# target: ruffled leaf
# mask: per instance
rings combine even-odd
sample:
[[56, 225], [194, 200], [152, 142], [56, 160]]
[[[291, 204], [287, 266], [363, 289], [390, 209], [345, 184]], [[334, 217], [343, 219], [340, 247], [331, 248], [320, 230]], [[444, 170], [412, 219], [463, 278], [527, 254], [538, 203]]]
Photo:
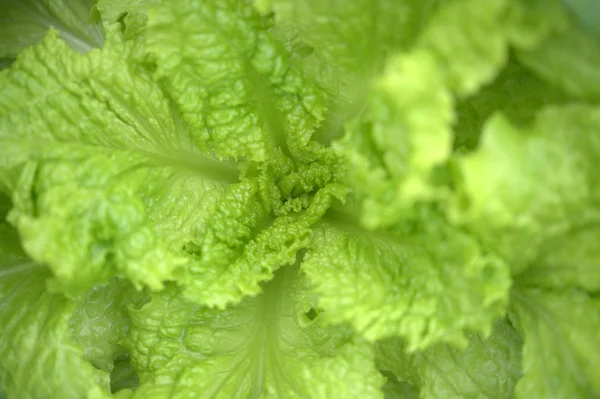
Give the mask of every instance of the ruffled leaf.
[[383, 398], [379, 388], [384, 382], [373, 366], [373, 348], [359, 340], [354, 340], [349, 329], [341, 327], [325, 327], [318, 316], [313, 321], [303, 314], [309, 310], [302, 307], [305, 287], [296, 267], [289, 267], [282, 270], [272, 281], [265, 285], [263, 294], [222, 311], [198, 306], [186, 301], [175, 287], [169, 287], [163, 293], [155, 295], [150, 303], [140, 310], [131, 311], [133, 322], [131, 333], [126, 345], [131, 351], [134, 365], [140, 376], [141, 385], [134, 397], [170, 398], [188, 395], [193, 392], [195, 397], [204, 398], [317, 398], [344, 397]]
[[578, 290], [550, 291], [535, 289], [520, 289], [514, 291], [512, 297], [514, 301], [513, 315], [524, 338], [523, 359], [523, 377], [516, 386], [516, 398], [523, 398], [592, 398], [600, 395], [600, 382], [597, 377], [600, 360], [600, 337], [597, 330], [600, 325], [600, 303], [598, 299]]
[[383, 231], [368, 232], [341, 220], [334, 224], [324, 223], [315, 228], [311, 245], [302, 267], [320, 295], [319, 303], [327, 312], [327, 318], [334, 322], [350, 322], [358, 332], [370, 340], [396, 336], [405, 338], [410, 350], [426, 348], [438, 342], [448, 342], [460, 345], [466, 344], [465, 330], [488, 332], [494, 319], [503, 314], [510, 285], [507, 266], [493, 256], [486, 255], [475, 241], [466, 235], [433, 219], [417, 222], [423, 224], [415, 231], [399, 228]]

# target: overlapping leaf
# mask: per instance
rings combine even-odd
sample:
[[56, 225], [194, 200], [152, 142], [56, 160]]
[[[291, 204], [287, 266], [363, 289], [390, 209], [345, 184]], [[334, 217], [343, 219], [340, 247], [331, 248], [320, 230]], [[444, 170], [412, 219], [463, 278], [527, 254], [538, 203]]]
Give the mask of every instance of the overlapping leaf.
[[320, 305], [329, 312], [327, 318], [336, 322], [349, 321], [362, 335], [372, 340], [394, 336], [403, 336], [411, 350], [426, 348], [438, 342], [449, 342], [460, 345], [466, 343], [464, 334], [465, 330], [489, 331], [492, 321], [504, 312], [510, 282], [506, 265], [492, 256], [486, 255], [475, 241], [458, 230], [448, 227], [431, 215], [429, 220], [419, 220], [421, 225], [414, 230], [402, 227], [383, 231], [368, 232], [340, 218], [332, 224], [324, 223], [315, 228], [310, 249], [302, 266], [320, 295]]
[[516, 386], [516, 397], [521, 399], [554, 397], [559, 398], [579, 397], [584, 398], [592, 398], [600, 395], [600, 383], [597, 377], [597, 372], [600, 361], [599, 351], [600, 341], [597, 331], [600, 321], [600, 303], [597, 298], [576, 289], [568, 289], [560, 291], [551, 291], [536, 289], [522, 289], [513, 291], [514, 317], [518, 322], [524, 338], [523, 359], [523, 377]]
[[83, 350], [70, 338], [69, 317], [76, 305], [60, 294], [51, 294], [46, 291], [45, 283], [50, 274], [46, 268], [27, 257], [22, 251], [15, 231], [2, 222], [0, 226], [0, 319], [0, 379], [1, 391], [5, 391], [9, 398], [40, 398], [54, 396], [65, 398], [103, 397], [104, 393], [108, 393], [108, 374], [96, 369], [83, 359]]
[[77, 305], [69, 322], [70, 330], [73, 339], [84, 348], [84, 357], [97, 368], [106, 372], [113, 372], [116, 359], [120, 360], [128, 355], [120, 343], [129, 331], [130, 323], [128, 308], [141, 306], [146, 299], [144, 294], [135, 290], [133, 286], [125, 280], [113, 278], [108, 285], [94, 287], [83, 297]]
[[[598, 156], [600, 149], [595, 63], [599, 47], [574, 0], [566, 1], [577, 14], [569, 14], [559, 0], [500, 0], [483, 6], [477, 0], [425, 1], [292, 1], [98, 0], [90, 18], [102, 22], [108, 39], [103, 48], [87, 52], [99, 28], [83, 23], [91, 3], [39, 0], [33, 14], [21, 19], [30, 0], [3, 8], [0, 15], [12, 18], [0, 31], [17, 38], [0, 45], [0, 58], [36, 41], [49, 24], [55, 26], [41, 45], [24, 50], [12, 67], [0, 73], [0, 215], [15, 226], [0, 226], [0, 383], [14, 397], [104, 398], [161, 397], [283, 398], [480, 397], [500, 398], [597, 397], [599, 295], [600, 284]], [[26, 21], [33, 21], [31, 37], [13, 35]]]
[[101, 20], [106, 27], [118, 22], [123, 24], [122, 32], [125, 39], [130, 39], [143, 36], [147, 25], [148, 18], [147, 14], [148, 10], [157, 5], [160, 4], [160, 0], [100, 0], [96, 2], [91, 14], [92, 18]]
[[537, 258], [543, 244], [557, 237], [563, 237], [567, 240], [575, 239], [573, 232], [597, 221], [599, 215], [598, 178], [596, 167], [600, 154], [600, 136], [596, 133], [600, 123], [600, 113], [596, 107], [574, 105], [561, 108], [548, 108], [540, 113], [531, 127], [518, 128], [499, 115], [487, 123], [479, 150], [460, 161], [461, 183], [466, 196], [461, 218], [486, 245], [509, 259], [515, 274], [529, 266]]
[[278, 156], [272, 152], [297, 153], [306, 147], [317, 124], [323, 119], [324, 101], [321, 91], [302, 75], [292, 63], [282, 44], [274, 40], [268, 30], [272, 24], [269, 18], [259, 16], [253, 8], [244, 2], [230, 0], [219, 2], [199, 2], [188, 0], [167, 2], [150, 12], [148, 39], [148, 49], [158, 60], [157, 74], [165, 81], [169, 92], [181, 109], [184, 118], [194, 129], [194, 136], [199, 146], [212, 150], [223, 156], [273, 162]]
[[133, 322], [127, 346], [133, 357], [133, 362], [140, 376], [140, 386], [134, 397], [172, 398], [192, 395], [199, 398], [316, 398], [349, 397], [378, 398], [383, 397], [379, 389], [383, 381], [373, 365], [373, 349], [368, 345], [353, 338], [351, 330], [344, 327], [325, 327], [318, 316], [311, 321], [305, 314], [305, 287], [296, 267], [287, 267], [264, 287], [264, 292], [260, 296], [247, 299], [238, 305], [221, 311], [198, 306], [184, 300], [178, 289], [172, 286], [154, 296], [151, 302], [140, 310], [131, 311]]
[[[330, 151], [317, 151], [312, 158], [295, 163], [280, 157], [281, 162], [266, 168], [246, 167], [247, 174], [257, 176], [239, 181], [236, 167], [201, 153], [188, 125], [181, 119], [179, 109], [153, 80], [149, 70], [133, 62], [119, 69], [121, 62], [139, 49], [136, 42], [120, 43], [116, 35], [104, 51], [81, 56], [72, 53], [53, 32], [42, 46], [26, 51], [3, 80], [7, 95], [2, 103], [1, 138], [6, 148], [2, 171], [4, 180], [17, 204], [10, 219], [18, 226], [28, 252], [37, 260], [49, 263], [57, 277], [58, 288], [78, 294], [115, 275], [127, 276], [137, 287], [145, 284], [156, 290], [166, 279], [177, 279], [188, 287], [185, 294], [201, 302], [221, 306], [259, 292], [259, 283], [270, 278], [274, 270], [295, 260], [295, 253], [308, 243], [308, 223], [284, 216], [290, 212], [297, 213], [311, 205], [314, 193], [334, 179], [338, 162]], [[266, 215], [270, 210], [281, 216], [281, 220]], [[64, 68], [71, 72], [66, 78], [60, 73]], [[26, 90], [24, 82], [34, 91]]]
[[474, 334], [469, 334], [469, 344], [465, 349], [459, 350], [449, 345], [441, 344], [424, 351], [409, 353], [401, 342], [391, 339], [380, 342], [377, 347], [378, 368], [394, 373], [398, 380], [412, 384], [419, 389], [419, 397], [423, 399], [446, 398], [452, 397], [463, 398], [481, 398], [498, 399], [514, 397], [514, 387], [521, 374], [520, 369], [522, 338], [506, 320], [499, 320], [494, 324], [494, 328], [489, 338]]
[[85, 56], [75, 55], [52, 33], [43, 46], [26, 51], [11, 71], [4, 76], [0, 129], [3, 152], [2, 173], [17, 205], [11, 214], [11, 220], [20, 230], [26, 250], [36, 260], [49, 263], [63, 289], [82, 292], [116, 274], [125, 275], [138, 286], [146, 284], [153, 288], [160, 287], [163, 280], [175, 278], [173, 271], [196, 261], [198, 255], [193, 250], [212, 231], [221, 227], [221, 245], [239, 245], [253, 237], [250, 231], [261, 214], [256, 184], [248, 181], [227, 187], [238, 180], [235, 167], [212, 159], [199, 153], [170, 103], [143, 68], [131, 65], [121, 69], [122, 58], [128, 56], [125, 44], [122, 52], [93, 52]]

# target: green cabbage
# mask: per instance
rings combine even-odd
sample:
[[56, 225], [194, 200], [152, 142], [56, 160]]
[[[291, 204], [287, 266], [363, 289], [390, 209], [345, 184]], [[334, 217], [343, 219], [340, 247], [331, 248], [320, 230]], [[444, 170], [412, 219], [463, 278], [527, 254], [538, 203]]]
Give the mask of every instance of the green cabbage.
[[598, 7], [585, 0], [138, 0], [0, 0], [0, 389], [8, 399], [194, 398], [235, 399], [469, 398], [566, 399], [600, 397], [600, 45]]

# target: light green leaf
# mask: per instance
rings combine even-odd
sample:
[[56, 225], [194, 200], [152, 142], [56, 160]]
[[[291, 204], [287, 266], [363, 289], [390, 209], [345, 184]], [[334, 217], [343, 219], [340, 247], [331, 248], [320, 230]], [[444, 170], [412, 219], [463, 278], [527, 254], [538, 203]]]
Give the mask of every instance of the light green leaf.
[[297, 252], [309, 246], [311, 226], [318, 221], [330, 206], [333, 198], [343, 198], [347, 193], [347, 188], [334, 184], [329, 185], [319, 190], [312, 197], [304, 196], [292, 199], [279, 209], [281, 215], [276, 218], [265, 213], [256, 194], [257, 185], [254, 181], [244, 180], [238, 184], [229, 187], [223, 195], [207, 223], [207, 227], [201, 239], [192, 241], [186, 249], [189, 253], [196, 256], [183, 273], [178, 273], [177, 277], [184, 287], [184, 294], [189, 300], [223, 309], [229, 304], [238, 302], [248, 295], [256, 295], [261, 292], [260, 283], [270, 280], [280, 267], [292, 264], [297, 260]]
[[439, 344], [427, 350], [409, 353], [401, 342], [395, 339], [385, 340], [377, 344], [378, 367], [394, 373], [399, 380], [414, 384], [419, 390], [419, 399], [471, 398], [508, 399], [514, 397], [514, 387], [521, 375], [520, 371], [522, 339], [507, 321], [499, 320], [494, 323], [494, 328], [490, 336], [486, 337], [475, 334], [468, 334], [469, 345], [462, 350], [445, 344]]
[[547, 291], [536, 289], [515, 289], [513, 293], [513, 316], [517, 321], [524, 339], [523, 360], [523, 377], [516, 386], [516, 395], [518, 399], [558, 398], [597, 398], [600, 394], [600, 381], [597, 376], [600, 365], [600, 301], [579, 290]]
[[349, 328], [323, 326], [319, 315], [311, 320], [306, 315], [304, 285], [296, 267], [287, 267], [265, 286], [263, 294], [257, 297], [248, 298], [238, 305], [223, 311], [201, 307], [185, 301], [178, 289], [170, 285], [163, 293], [155, 294], [151, 302], [140, 310], [132, 310], [133, 327], [126, 344], [132, 354], [133, 363], [140, 377], [141, 384], [134, 396], [142, 398], [224, 398], [231, 399], [252, 397], [257, 398], [383, 398], [379, 388], [384, 382], [373, 366], [373, 351], [371, 346], [353, 338]]
[[94, 287], [80, 300], [69, 322], [71, 335], [75, 341], [83, 347], [86, 360], [90, 361], [95, 367], [106, 372], [113, 371], [114, 361], [127, 356], [125, 350], [119, 343], [128, 333], [130, 326], [130, 320], [128, 312], [128, 307], [140, 307], [145, 301], [145, 294], [136, 291], [128, 281], [113, 277], [108, 285]]
[[533, 124], [526, 128], [518, 128], [512, 125], [502, 116], [495, 116], [487, 123], [479, 149], [474, 153], [459, 160], [460, 186], [464, 194], [457, 218], [479, 237], [486, 247], [499, 253], [510, 261], [514, 273], [519, 273], [527, 267], [537, 258], [543, 243], [567, 235], [583, 226], [595, 223], [599, 216], [600, 186], [596, 166], [600, 158], [600, 137], [597, 133], [600, 123], [600, 110], [593, 106], [573, 105], [562, 107], [550, 107], [540, 112]]
[[104, 41], [102, 27], [96, 24], [88, 24], [88, 16], [94, 0], [0, 0], [0, 59], [6, 57], [14, 59], [20, 51], [27, 47], [40, 43], [51, 26], [60, 32], [62, 38], [74, 49], [81, 52], [85, 52], [97, 47], [101, 47]]
[[215, 2], [200, 2], [189, 0], [179, 0], [165, 3], [149, 12], [148, 49], [156, 58], [158, 65], [157, 73], [180, 108], [184, 119], [193, 127], [194, 137], [198, 145], [222, 156], [272, 162], [273, 152], [299, 155], [307, 149], [314, 129], [323, 118], [325, 103], [321, 90], [304, 78], [292, 63], [282, 44], [273, 39], [269, 29], [272, 24], [269, 18], [259, 16], [251, 5], [234, 0]]
[[446, 89], [438, 66], [430, 55], [423, 52], [395, 59], [376, 83], [369, 104], [369, 112], [348, 123], [345, 138], [335, 145], [347, 161], [348, 176], [360, 196], [365, 198], [363, 223], [371, 228], [391, 224], [417, 200], [428, 194], [429, 189], [425, 183], [434, 167], [444, 161], [451, 151], [451, 138], [450, 127], [453, 120], [451, 93]]
[[465, 330], [489, 332], [494, 319], [503, 314], [510, 284], [507, 266], [492, 256], [487, 256], [473, 239], [435, 219], [435, 215], [430, 215], [429, 219], [419, 220], [415, 225], [380, 231], [366, 231], [347, 221], [347, 217], [341, 216], [331, 223], [323, 223], [315, 228], [311, 245], [302, 267], [320, 295], [319, 303], [327, 312], [327, 318], [333, 322], [350, 322], [360, 334], [371, 340], [399, 335], [406, 340], [410, 350], [427, 348], [439, 342], [447, 342], [459, 345], [466, 345]]
[[50, 274], [48, 270], [25, 256], [20, 248], [16, 232], [2, 222], [0, 229], [0, 316], [0, 390], [5, 391], [9, 398], [38, 399], [57, 397], [68, 399], [86, 398], [94, 392], [100, 395], [108, 395], [108, 375], [96, 369], [83, 359], [83, 350], [70, 339], [69, 318], [74, 308], [75, 304], [59, 294], [47, 293], [45, 283]]
[[246, 182], [236, 188], [228, 185], [237, 181], [238, 173], [233, 165], [213, 160], [197, 150], [186, 127], [159, 88], [143, 70], [124, 63], [130, 47], [123, 45], [120, 51], [92, 52], [85, 56], [74, 54], [53, 33], [49, 36], [44, 45], [25, 51], [14, 66], [0, 81], [4, 95], [0, 101], [0, 140], [3, 156], [0, 168], [16, 205], [11, 214], [11, 220], [19, 229], [26, 250], [35, 260], [50, 264], [61, 288], [73, 293], [82, 293], [117, 274], [127, 276], [136, 286], [147, 285], [154, 289], [160, 288], [163, 280], [175, 278], [174, 271], [195, 261], [197, 257], [193, 250], [215, 226], [209, 225], [218, 206], [223, 210], [221, 225], [235, 229], [219, 232], [231, 241], [246, 239], [258, 216], [259, 212], [228, 222], [227, 218], [238, 216], [229, 211], [235, 206], [245, 210], [259, 207], [257, 196], [247, 195], [248, 204], [242, 204], [235, 194], [252, 183]]
[[[485, 7], [481, 7], [481, 3], [476, 0], [459, 0], [448, 2], [443, 5], [432, 19], [419, 41], [418, 46], [421, 50], [429, 52], [436, 57], [437, 64], [444, 70], [446, 84], [461, 97], [475, 92], [485, 83], [491, 80], [496, 74], [498, 70], [506, 61], [508, 41], [505, 16], [510, 0], [498, 0], [490, 3]], [[463, 22], [469, 20], [468, 25]]]
[[590, 226], [583, 226], [567, 231], [563, 235], [551, 238], [540, 247], [539, 255], [523, 273], [515, 277], [521, 286], [533, 286], [551, 289], [559, 289], [571, 287], [580, 287], [592, 292], [600, 292], [600, 232], [599, 226], [595, 224]]
[[232, 187], [224, 194], [211, 217], [207, 222], [206, 233], [198, 244], [190, 247], [190, 252], [198, 255], [196, 260], [187, 268], [185, 276], [181, 277], [185, 285], [184, 293], [188, 298], [200, 303], [223, 308], [230, 303], [237, 303], [246, 295], [256, 295], [261, 291], [259, 283], [270, 279], [279, 267], [295, 262], [297, 251], [308, 246], [309, 224], [293, 217], [282, 217], [273, 219], [265, 215], [256, 195], [257, 185], [250, 181], [244, 181]]
[[100, 13], [101, 19], [104, 25], [110, 25], [120, 21], [123, 25], [123, 34], [126, 39], [135, 38], [145, 34], [148, 18], [147, 14], [149, 9], [161, 3], [160, 0], [98, 0], [94, 8]]
[[[406, 217], [416, 203], [444, 198], [448, 194], [444, 181], [437, 181], [436, 173], [444, 167], [452, 151], [452, 126], [455, 122], [454, 99], [471, 95], [494, 78], [506, 62], [512, 24], [507, 18], [509, 1], [496, 1], [488, 7], [481, 7], [480, 2], [473, 0], [445, 2], [437, 9], [423, 33], [411, 50], [389, 59], [381, 76], [375, 79], [367, 96], [367, 106], [346, 124], [346, 136], [335, 145], [348, 166], [348, 180], [364, 203], [362, 221], [365, 226], [373, 228], [389, 226]], [[469, 24], [464, 23], [465, 18], [469, 19]]]
[[[282, 39], [305, 69], [311, 70], [321, 85], [331, 92], [331, 100], [336, 104], [329, 116], [335, 121], [328, 121], [320, 133], [329, 139], [341, 134], [342, 125], [334, 123], [341, 117], [348, 117], [362, 107], [364, 94], [368, 91], [371, 80], [382, 72], [386, 58], [398, 50], [410, 46], [436, 8], [437, 0], [418, 1], [366, 0], [343, 2], [332, 0], [316, 1], [272, 0], [268, 5], [256, 4], [261, 11], [271, 10], [275, 13], [276, 28]], [[327, 131], [332, 129], [338, 132]]]

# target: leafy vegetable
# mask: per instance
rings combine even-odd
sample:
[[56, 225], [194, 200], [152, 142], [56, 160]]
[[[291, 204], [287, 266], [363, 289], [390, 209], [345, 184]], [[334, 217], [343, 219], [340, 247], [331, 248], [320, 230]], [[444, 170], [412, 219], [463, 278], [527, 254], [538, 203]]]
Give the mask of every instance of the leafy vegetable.
[[520, 398], [600, 398], [600, 304], [600, 174], [599, 42], [596, 9], [585, 1], [367, 0], [126, 0], [22, 1], [0, 0], [0, 247], [0, 388], [7, 398]]

